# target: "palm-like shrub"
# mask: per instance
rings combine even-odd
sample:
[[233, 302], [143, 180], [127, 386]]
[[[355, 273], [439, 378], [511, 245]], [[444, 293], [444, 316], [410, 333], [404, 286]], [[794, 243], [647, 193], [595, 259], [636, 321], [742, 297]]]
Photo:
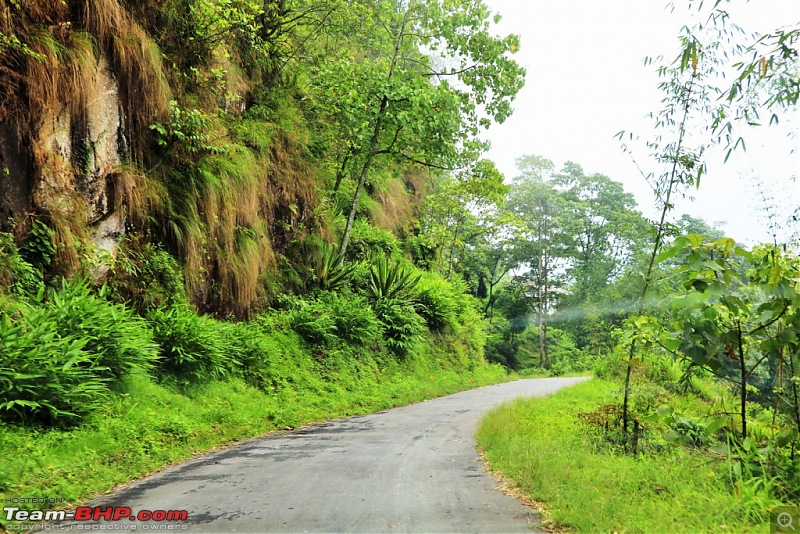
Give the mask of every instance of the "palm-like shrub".
[[421, 279], [421, 274], [415, 274], [411, 268], [402, 266], [397, 262], [392, 262], [384, 256], [377, 259], [371, 267], [369, 279], [366, 290], [368, 297], [373, 300], [389, 299], [403, 301], [410, 304], [413, 297], [413, 291]]
[[320, 255], [314, 267], [315, 280], [315, 284], [317, 288], [328, 291], [338, 291], [349, 283], [355, 271], [358, 267], [358, 263], [345, 263], [345, 259], [344, 255], [336, 251], [334, 247], [327, 243], [324, 243], [321, 248]]

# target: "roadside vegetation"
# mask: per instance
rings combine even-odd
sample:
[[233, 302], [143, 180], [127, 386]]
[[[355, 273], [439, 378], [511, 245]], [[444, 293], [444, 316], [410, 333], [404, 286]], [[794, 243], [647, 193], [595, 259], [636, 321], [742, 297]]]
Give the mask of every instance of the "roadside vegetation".
[[[607, 381], [596, 381], [553, 398], [505, 407], [483, 424], [480, 440], [490, 460], [548, 507], [550, 525], [581, 530], [744, 530], [764, 524], [772, 505], [798, 500], [800, 431], [800, 266], [797, 255], [799, 211], [781, 220], [764, 201], [773, 242], [745, 249], [707, 221], [673, 213], [675, 196], [690, 194], [708, 172], [707, 154], [743, 152], [748, 128], [781, 120], [797, 108], [798, 28], [784, 28], [738, 46], [722, 2], [691, 4], [705, 23], [684, 29], [677, 60], [659, 65], [664, 108], [653, 112], [653, 135], [618, 134], [654, 192], [661, 217], [648, 221], [619, 181], [569, 162], [558, 165], [534, 151], [519, 157], [516, 176], [504, 177], [486, 156], [485, 129], [508, 118], [527, 73], [514, 59], [520, 38], [494, 33], [499, 17], [480, 0], [337, 1], [321, 0], [11, 0], [0, 9], [0, 416], [0, 496], [61, 498], [69, 505], [176, 461], [234, 441], [323, 419], [367, 412], [507, 379], [512, 371], [524, 376], [593, 372]], [[99, 92], [116, 99], [106, 114], [119, 117], [109, 162], [94, 137]], [[119, 225], [101, 240], [98, 233], [114, 220]]]
[[[4, 233], [5, 257], [10, 289], [3, 296], [4, 312], [0, 322], [0, 344], [3, 348], [0, 447], [7, 459], [0, 468], [0, 497], [23, 495], [61, 498], [64, 506], [198, 453], [237, 440], [330, 418], [375, 411], [507, 379], [504, 368], [484, 362], [483, 347], [486, 335], [473, 299], [434, 275], [422, 273], [397, 258], [359, 266], [365, 285], [342, 276], [337, 292], [322, 289], [284, 299], [281, 305], [241, 323], [198, 315], [188, 307], [176, 261], [157, 251], [142, 267], [160, 272], [137, 298], [141, 304], [152, 299], [172, 304], [150, 308], [143, 317], [118, 301], [121, 288], [113, 283], [98, 287], [84, 280], [61, 281], [58, 287], [46, 287], [34, 268]], [[423, 275], [428, 282], [421, 290], [416, 286]]]
[[[730, 452], [728, 436], [719, 422], [721, 405], [736, 402], [733, 395], [708, 379], [695, 379], [697, 393], [686, 393], [667, 380], [642, 377], [633, 393], [642, 418], [636, 456], [625, 452], [619, 422], [622, 375], [587, 382], [543, 399], [522, 399], [493, 410], [482, 421], [476, 438], [489, 463], [511, 486], [539, 504], [544, 528], [553, 531], [602, 532], [749, 532], [769, 530], [771, 508], [794, 503], [792, 482], [775, 477], [775, 472], [762, 471], [764, 465], [751, 456], [750, 463], [740, 464], [739, 454]], [[667, 365], [674, 377], [682, 371], [676, 366], [663, 362], [651, 366], [652, 377], [661, 374]], [[770, 417], [769, 411], [755, 411], [752, 419], [766, 423]], [[762, 444], [770, 439], [767, 431], [758, 439]], [[741, 465], [751, 471], [742, 476]]]
[[[509, 378], [506, 368], [485, 361], [487, 326], [481, 306], [457, 269], [443, 269], [447, 248], [428, 245], [426, 200], [434, 185], [445, 182], [502, 191], [502, 176], [484, 159], [480, 131], [507, 118], [526, 73], [514, 60], [518, 38], [494, 33], [493, 13], [481, 2], [364, 2], [225, 0], [82, 0], [65, 2], [7, 1], [0, 10], [0, 138], [0, 452], [0, 496], [61, 498], [72, 504], [167, 464], [236, 440], [332, 417], [368, 412]], [[97, 236], [108, 221], [120, 223], [104, 241]], [[99, 122], [119, 122], [98, 133]], [[455, 198], [455, 205], [464, 210], [468, 199]], [[437, 219], [436, 230], [451, 223]]]
[[[795, 505], [800, 497], [800, 395], [800, 273], [798, 211], [778, 217], [763, 190], [759, 191], [772, 241], [747, 248], [699, 219], [673, 216], [673, 199], [699, 187], [717, 153], [724, 163], [733, 152], [744, 149], [748, 128], [760, 127], [760, 115], [774, 123], [798, 109], [798, 27], [784, 29], [743, 42], [721, 2], [689, 8], [702, 24], [685, 27], [680, 37], [680, 52], [672, 63], [649, 59], [661, 77], [664, 108], [653, 114], [655, 134], [643, 141], [626, 131], [619, 134], [625, 151], [631, 153], [655, 194], [660, 218], [645, 225], [648, 240], [635, 246], [631, 262], [609, 279], [605, 293], [589, 290], [604, 305], [569, 308], [564, 306], [592, 277], [567, 277], [565, 297], [553, 297], [543, 323], [558, 324], [567, 315], [567, 332], [580, 327], [584, 343], [603, 344], [592, 363], [597, 379], [545, 399], [518, 401], [494, 411], [482, 422], [477, 438], [491, 465], [526, 495], [541, 503], [548, 528], [586, 532], [679, 532], [766, 531], [777, 507]], [[537, 261], [539, 280], [545, 280], [547, 259], [557, 266], [564, 257], [553, 232], [538, 234], [548, 253]], [[550, 194], [551, 224], [563, 210], [564, 200]], [[540, 158], [521, 160], [522, 168], [550, 169]], [[558, 176], [549, 180], [559, 192]]]

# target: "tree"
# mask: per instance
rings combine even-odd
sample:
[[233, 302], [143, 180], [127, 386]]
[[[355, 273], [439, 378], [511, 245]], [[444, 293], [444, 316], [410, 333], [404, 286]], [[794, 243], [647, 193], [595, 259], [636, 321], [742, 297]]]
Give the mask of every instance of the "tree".
[[[352, 3], [368, 10], [366, 31], [371, 32], [373, 49], [353, 52], [351, 56], [324, 71], [339, 89], [338, 94], [355, 95], [356, 106], [347, 112], [353, 115], [343, 126], [346, 148], [341, 151], [340, 177], [350, 170], [356, 184], [339, 251], [346, 252], [363, 189], [377, 161], [383, 159], [401, 164], [416, 164], [432, 168], [451, 169], [476, 158], [476, 141], [479, 125], [488, 126], [491, 120], [502, 122], [511, 112], [511, 102], [523, 84], [524, 70], [509, 57], [519, 48], [517, 36], [495, 37], [490, 32], [489, 10], [481, 0], [440, 0], [426, 2], [412, 0], [408, 2]], [[362, 76], [352, 76], [352, 68], [357, 69]]]
[[[657, 70], [664, 80], [660, 86], [664, 94], [664, 109], [653, 115], [658, 135], [646, 145], [652, 152], [652, 160], [664, 169], [657, 173], [643, 173], [652, 187], [661, 207], [661, 215], [656, 227], [656, 236], [644, 276], [645, 280], [638, 305], [638, 315], [642, 317], [659, 258], [665, 256], [659, 254], [669, 232], [666, 216], [672, 207], [672, 196], [691, 186], [699, 187], [701, 178], [707, 171], [705, 155], [709, 148], [719, 146], [726, 150], [725, 162], [733, 151], [746, 149], [744, 137], [738, 133], [740, 127], [759, 126], [761, 114], [768, 110], [773, 113], [769, 124], [779, 121], [777, 112], [795, 106], [800, 92], [797, 49], [792, 46], [800, 35], [800, 27], [777, 31], [743, 45], [732, 36], [741, 29], [730, 23], [728, 12], [719, 7], [722, 0], [714, 2], [703, 22], [692, 27], [684, 27], [680, 39], [680, 53], [672, 63], [660, 66]], [[637, 351], [637, 337], [632, 335], [623, 393], [622, 416], [623, 432], [628, 435], [630, 382]], [[726, 87], [719, 83], [732, 68], [738, 72], [734, 82]], [[702, 2], [694, 4], [701, 13], [708, 8]], [[750, 52], [751, 58], [737, 61]], [[629, 137], [620, 131], [619, 139]], [[742, 387], [746, 378], [743, 371]], [[644, 325], [646, 317], [638, 322]], [[623, 149], [630, 151], [625, 143]]]
[[636, 208], [636, 202], [631, 194], [624, 191], [622, 184], [600, 174], [586, 175], [580, 165], [568, 161], [553, 181], [567, 202], [569, 216], [564, 218], [569, 227], [568, 232], [572, 237], [571, 248], [572, 264], [569, 270], [571, 279], [570, 304], [577, 306], [602, 301], [604, 289], [620, 274], [642, 242], [643, 228], [646, 228], [646, 221]]
[[566, 224], [564, 218], [567, 205], [566, 201], [548, 180], [551, 176], [554, 166], [552, 162], [538, 156], [523, 156], [516, 161], [521, 174], [514, 179], [507, 203], [507, 210], [518, 218], [522, 227], [522, 241], [516, 246], [517, 261], [524, 270], [524, 274], [518, 276], [526, 278], [529, 287], [534, 293], [535, 310], [538, 329], [540, 362], [543, 367], [548, 367], [547, 344], [547, 327], [546, 320], [554, 295], [553, 289], [558, 267], [563, 267], [568, 237], [565, 233]]
[[503, 202], [508, 188], [503, 183], [503, 176], [489, 160], [480, 160], [473, 166], [460, 172], [444, 172], [432, 180], [432, 190], [423, 203], [423, 210], [420, 220], [421, 230], [436, 247], [436, 256], [435, 267], [449, 278], [457, 265], [460, 256], [468, 246], [473, 249], [486, 240], [492, 241], [498, 233], [502, 231], [498, 208]]

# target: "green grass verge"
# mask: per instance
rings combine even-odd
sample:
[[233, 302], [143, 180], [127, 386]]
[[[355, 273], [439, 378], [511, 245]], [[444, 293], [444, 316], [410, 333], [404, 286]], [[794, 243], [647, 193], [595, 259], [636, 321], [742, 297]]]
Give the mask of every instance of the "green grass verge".
[[[614, 454], [602, 446], [577, 416], [595, 410], [599, 404], [618, 401], [619, 385], [596, 379], [546, 398], [518, 400], [495, 409], [481, 421], [477, 436], [478, 443], [493, 469], [500, 471], [533, 500], [543, 503], [545, 510], [544, 524], [549, 527], [587, 532], [733, 532], [768, 531], [769, 527], [747, 512], [759, 506], [752, 498], [732, 488], [727, 460], [685, 448], [665, 446], [658, 451], [634, 457]], [[696, 401], [688, 398], [685, 409]]]
[[[305, 352], [305, 361], [284, 361], [285, 365], [297, 368], [285, 370], [286, 382], [277, 392], [268, 393], [250, 386], [238, 379], [183, 387], [155, 383], [150, 377], [133, 375], [126, 378], [120, 391], [109, 399], [106, 405], [78, 427], [67, 430], [46, 430], [0, 423], [0, 499], [41, 497], [63, 499], [55, 508], [68, 507], [171, 464], [238, 440], [265, 434], [271, 431], [344, 416], [367, 413], [510, 379], [502, 367], [475, 362], [465, 367], [440, 359], [428, 364], [440, 350], [432, 340], [425, 357], [402, 362], [389, 359], [378, 363], [368, 355], [342, 355], [314, 361]], [[42, 505], [22, 505], [23, 509], [39, 509]]]

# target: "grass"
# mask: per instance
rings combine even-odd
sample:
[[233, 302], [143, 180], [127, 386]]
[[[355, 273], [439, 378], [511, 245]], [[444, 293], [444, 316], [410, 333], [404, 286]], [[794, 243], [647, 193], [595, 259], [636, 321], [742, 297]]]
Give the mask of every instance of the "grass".
[[[618, 401], [619, 385], [596, 379], [545, 398], [519, 400], [499, 407], [486, 416], [478, 429], [477, 442], [494, 470], [498, 470], [526, 495], [544, 505], [544, 525], [549, 528], [582, 532], [728, 532], [767, 531], [768, 527], [747, 511], [755, 504], [742, 493], [732, 492], [727, 460], [691, 449], [663, 445], [637, 457], [618, 455], [601, 446], [577, 415], [595, 410], [599, 404]], [[681, 409], [690, 410], [696, 399], [685, 402]], [[672, 403], [681, 403], [681, 399], [675, 396]]]
[[508, 380], [508, 374], [498, 366], [475, 364], [468, 372], [449, 365], [425, 364], [422, 359], [406, 362], [382, 361], [379, 366], [368, 354], [357, 357], [350, 355], [323, 359], [313, 381], [299, 376], [298, 383], [292, 383], [290, 369], [283, 387], [272, 393], [251, 387], [239, 379], [181, 387], [156, 383], [145, 375], [129, 375], [107, 404], [78, 427], [68, 430], [48, 430], [0, 424], [0, 500], [11, 497], [42, 497], [62, 499], [55, 507], [61, 508], [77, 504], [112, 488], [209, 450], [273, 431], [333, 418], [366, 413], [419, 401], [469, 388]]

